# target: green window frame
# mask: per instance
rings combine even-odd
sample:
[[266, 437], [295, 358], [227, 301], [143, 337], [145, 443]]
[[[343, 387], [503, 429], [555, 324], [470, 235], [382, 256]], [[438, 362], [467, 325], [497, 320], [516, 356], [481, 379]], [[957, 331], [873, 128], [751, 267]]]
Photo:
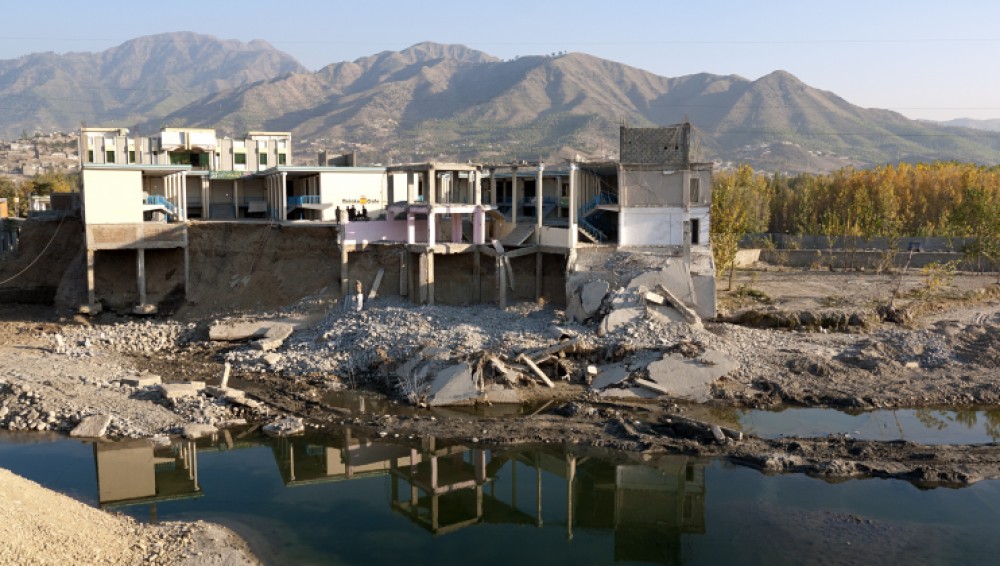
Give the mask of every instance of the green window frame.
[[267, 153], [262, 151], [259, 155], [259, 162], [258, 160], [259, 165], [266, 166], [267, 164]]
[[239, 165], [246, 165], [247, 162], [246, 153], [234, 153], [234, 164]]

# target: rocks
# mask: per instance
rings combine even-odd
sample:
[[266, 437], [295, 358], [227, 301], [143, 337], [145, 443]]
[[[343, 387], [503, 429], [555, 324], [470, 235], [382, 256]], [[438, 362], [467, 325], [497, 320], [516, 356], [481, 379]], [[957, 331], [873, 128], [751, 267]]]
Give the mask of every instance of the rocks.
[[181, 436], [190, 439], [196, 439], [213, 436], [218, 433], [218, 429], [214, 425], [199, 423], [188, 423], [181, 427]]

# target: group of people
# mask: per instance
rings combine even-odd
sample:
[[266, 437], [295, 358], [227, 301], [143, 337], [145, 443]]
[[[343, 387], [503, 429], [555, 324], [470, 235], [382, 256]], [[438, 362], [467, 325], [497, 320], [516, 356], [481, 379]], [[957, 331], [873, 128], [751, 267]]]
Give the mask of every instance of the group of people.
[[[352, 222], [358, 220], [368, 220], [368, 211], [363, 204], [359, 212], [353, 204], [346, 208], [347, 215], [347, 219]], [[335, 212], [337, 221], [339, 222], [341, 218], [341, 209], [338, 205]]]

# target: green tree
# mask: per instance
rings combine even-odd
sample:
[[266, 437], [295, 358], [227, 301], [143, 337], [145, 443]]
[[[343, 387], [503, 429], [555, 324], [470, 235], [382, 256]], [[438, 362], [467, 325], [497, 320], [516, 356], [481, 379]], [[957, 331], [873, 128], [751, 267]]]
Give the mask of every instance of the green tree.
[[[963, 250], [968, 258], [983, 258], [997, 266], [1000, 262], [1000, 190], [989, 191], [981, 187], [970, 186], [963, 191], [961, 202], [955, 209], [950, 218], [956, 234], [972, 239]], [[998, 268], [998, 281], [1000, 281], [1000, 268]]]
[[765, 231], [768, 225], [774, 187], [765, 176], [758, 174], [748, 165], [743, 164], [734, 172], [726, 172], [716, 175], [713, 180], [711, 218], [711, 240], [717, 273], [721, 275], [725, 270], [729, 269], [729, 289], [731, 289], [736, 257], [741, 239], [749, 233]]

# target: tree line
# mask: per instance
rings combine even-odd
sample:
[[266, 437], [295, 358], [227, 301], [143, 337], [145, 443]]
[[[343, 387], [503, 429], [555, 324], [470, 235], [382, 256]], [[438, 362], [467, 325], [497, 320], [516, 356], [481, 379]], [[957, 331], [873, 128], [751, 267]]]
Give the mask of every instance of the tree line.
[[989, 167], [966, 163], [937, 162], [933, 163], [888, 165], [867, 169], [845, 168], [828, 174], [768, 175], [743, 164], [735, 170], [716, 173], [713, 180], [711, 232], [717, 268], [720, 272], [733, 266], [739, 239], [750, 233], [772, 233], [864, 239], [882, 237], [893, 245], [906, 237], [942, 237], [971, 239], [963, 251], [970, 257], [981, 257], [994, 262], [1000, 261], [1000, 166]]
[[[0, 177], [0, 198], [7, 198], [8, 212], [13, 216], [27, 216], [31, 195], [44, 196], [56, 193], [78, 191], [80, 186], [80, 176], [76, 173], [64, 173], [49, 172], [34, 175], [33, 177], [16, 181], [9, 177]], [[19, 199], [15, 210], [14, 198]]]

